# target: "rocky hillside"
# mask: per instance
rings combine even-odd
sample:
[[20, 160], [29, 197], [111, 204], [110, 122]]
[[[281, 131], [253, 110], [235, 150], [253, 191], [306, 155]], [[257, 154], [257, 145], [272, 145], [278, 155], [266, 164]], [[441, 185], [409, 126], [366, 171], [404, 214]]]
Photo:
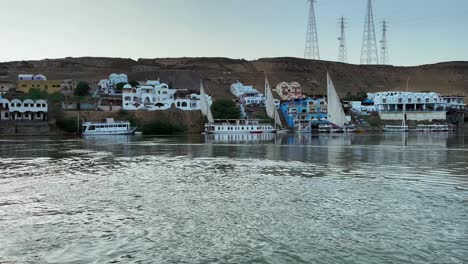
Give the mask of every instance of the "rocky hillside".
[[412, 67], [378, 66], [356, 65], [333, 62], [307, 60], [296, 58], [268, 58], [251, 61], [222, 58], [176, 58], [142, 59], [135, 61], [131, 59], [113, 58], [99, 58], [85, 57], [81, 58], [48, 59], [39, 61], [21, 61], [0, 63], [0, 80], [15, 81], [18, 73], [43, 73], [50, 79], [70, 79], [90, 81], [95, 81], [106, 78], [111, 73], [125, 73], [133, 80], [160, 79], [176, 88], [197, 89], [201, 78], [208, 90], [217, 97], [231, 97], [228, 90], [229, 85], [238, 80], [262, 90], [264, 85], [264, 71], [268, 74], [271, 85], [274, 86], [281, 81], [297, 81], [301, 83], [306, 94], [317, 95], [326, 94], [326, 71], [331, 74], [340, 95], [362, 91], [371, 92], [387, 90], [406, 90], [406, 79], [410, 76], [409, 91], [435, 91], [445, 94], [459, 94], [468, 96], [468, 62], [450, 62]]

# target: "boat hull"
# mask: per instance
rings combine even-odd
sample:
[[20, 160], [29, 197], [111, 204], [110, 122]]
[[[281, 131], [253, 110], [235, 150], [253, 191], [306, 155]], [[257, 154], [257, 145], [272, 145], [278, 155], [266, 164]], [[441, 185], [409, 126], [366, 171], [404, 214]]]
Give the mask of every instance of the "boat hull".
[[97, 135], [101, 136], [110, 135], [131, 135], [135, 134], [136, 128], [134, 128], [134, 129], [122, 131], [117, 131], [99, 132], [83, 132], [82, 136], [93, 136]]
[[262, 134], [271, 133], [275, 133], [278, 131], [276, 130], [259, 130], [255, 131], [205, 131], [206, 134]]

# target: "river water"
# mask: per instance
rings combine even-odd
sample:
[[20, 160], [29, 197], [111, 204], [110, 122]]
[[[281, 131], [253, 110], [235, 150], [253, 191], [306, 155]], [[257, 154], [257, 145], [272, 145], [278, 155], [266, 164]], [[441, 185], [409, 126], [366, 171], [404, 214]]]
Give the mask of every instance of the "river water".
[[188, 136], [176, 137], [117, 136], [110, 138], [9, 138], [0, 140], [0, 263], [468, 263], [468, 134], [395, 134], [329, 135]]

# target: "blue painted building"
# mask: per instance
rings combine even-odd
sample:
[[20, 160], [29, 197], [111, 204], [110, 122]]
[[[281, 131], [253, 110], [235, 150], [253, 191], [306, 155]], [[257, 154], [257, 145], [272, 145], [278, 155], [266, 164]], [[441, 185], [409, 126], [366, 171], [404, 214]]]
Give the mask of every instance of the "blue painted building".
[[327, 101], [323, 98], [318, 99], [310, 98], [301, 98], [299, 99], [293, 99], [289, 101], [283, 102], [280, 104], [279, 109], [281, 113], [284, 117], [289, 127], [294, 128], [299, 124], [309, 123], [307, 124], [312, 125], [324, 124], [328, 123], [327, 118]]

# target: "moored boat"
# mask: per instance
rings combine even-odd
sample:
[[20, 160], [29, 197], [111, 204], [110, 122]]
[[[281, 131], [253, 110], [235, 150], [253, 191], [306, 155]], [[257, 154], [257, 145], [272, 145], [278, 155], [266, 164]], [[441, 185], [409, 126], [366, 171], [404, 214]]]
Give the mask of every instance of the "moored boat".
[[130, 135], [135, 133], [136, 127], [132, 128], [129, 121], [116, 121], [112, 118], [107, 118], [105, 122], [85, 122], [82, 124], [83, 130], [82, 135], [86, 136], [87, 135]]
[[240, 119], [225, 119], [227, 120], [219, 119], [214, 120], [211, 110], [209, 103], [208, 105], [207, 96], [201, 83], [200, 91], [201, 109], [202, 114], [207, 117], [208, 122], [205, 125], [205, 133], [210, 134], [241, 134], [245, 133], [252, 134], [276, 133], [277, 129], [271, 124], [269, 120]]
[[409, 127], [406, 125], [387, 125], [384, 127], [384, 131], [387, 132], [407, 132], [409, 131]]
[[205, 124], [205, 132], [209, 134], [241, 134], [246, 133], [251, 134], [274, 133], [277, 131], [271, 124], [268, 120], [263, 120], [241, 119], [233, 119], [231, 120], [215, 120], [212, 122]]
[[444, 124], [433, 124], [429, 125], [417, 125], [417, 126], [415, 131], [420, 132], [446, 132], [450, 131], [450, 129], [448, 125]]

